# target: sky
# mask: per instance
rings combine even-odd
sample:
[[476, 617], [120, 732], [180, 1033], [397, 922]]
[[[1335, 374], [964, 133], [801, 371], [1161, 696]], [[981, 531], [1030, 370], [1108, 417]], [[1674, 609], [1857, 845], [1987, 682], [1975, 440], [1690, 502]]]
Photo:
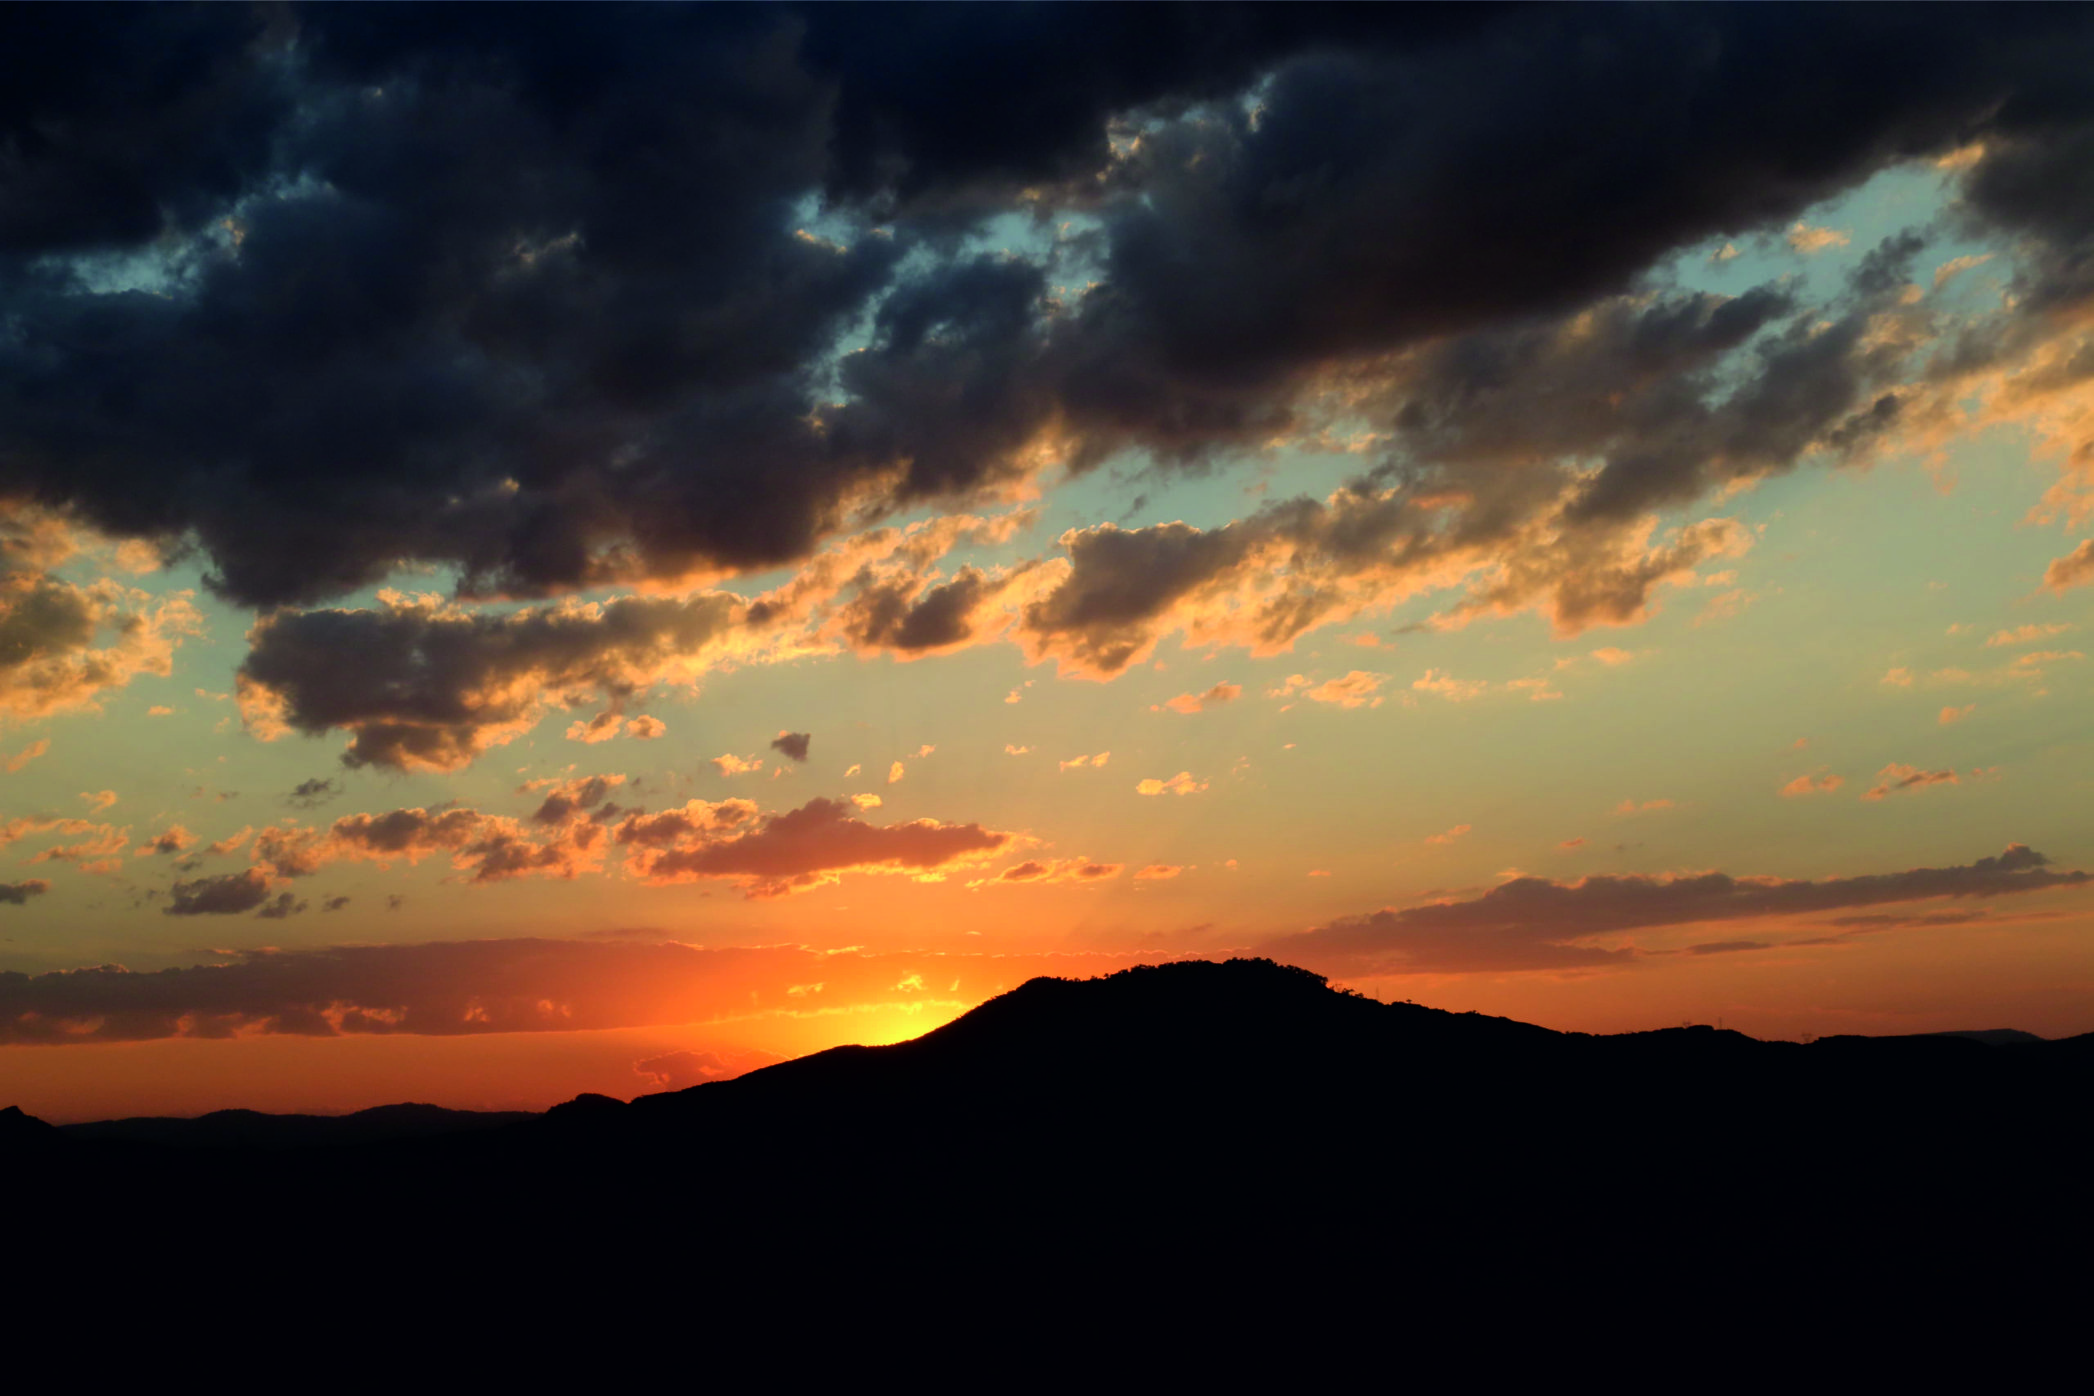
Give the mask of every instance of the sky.
[[11, 8], [0, 54], [0, 1099], [55, 1121], [229, 1108], [336, 1111], [407, 1099], [497, 1109], [686, 1086], [837, 1044], [910, 1038], [1025, 980], [1187, 957], [1271, 956], [1365, 993], [1598, 1033], [1716, 1021], [1763, 1038], [2013, 1027], [2054, 1037], [2094, 1031], [2094, 180], [2094, 14], [1955, 7], [241, 7]]

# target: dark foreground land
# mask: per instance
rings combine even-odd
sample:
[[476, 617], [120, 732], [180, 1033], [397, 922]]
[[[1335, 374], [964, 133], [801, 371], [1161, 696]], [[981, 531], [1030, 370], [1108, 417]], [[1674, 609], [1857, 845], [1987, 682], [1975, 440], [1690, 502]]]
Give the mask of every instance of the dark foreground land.
[[648, 1332], [697, 1324], [719, 1343], [763, 1324], [887, 1310], [913, 1324], [1036, 1341], [1081, 1326], [1202, 1324], [1208, 1335], [1292, 1318], [1332, 1340], [1478, 1341], [1477, 1333], [1620, 1334], [1702, 1324], [1742, 1350], [1802, 1327], [1926, 1344], [1943, 1296], [1963, 1315], [2010, 1295], [2022, 1346], [2084, 1311], [2094, 1035], [2056, 1042], [1945, 1036], [1768, 1043], [1703, 1027], [1597, 1038], [1333, 992], [1315, 975], [1257, 960], [1134, 969], [1099, 981], [1035, 980], [921, 1039], [885, 1048], [844, 1048], [630, 1105], [592, 1096], [522, 1119], [397, 1106], [336, 1121], [236, 1115], [54, 1129], [15, 1113], [0, 1120], [13, 1268], [120, 1315], [130, 1306], [197, 1302], [279, 1326], [295, 1313], [387, 1311], [401, 1321], [572, 1327], [582, 1316]]

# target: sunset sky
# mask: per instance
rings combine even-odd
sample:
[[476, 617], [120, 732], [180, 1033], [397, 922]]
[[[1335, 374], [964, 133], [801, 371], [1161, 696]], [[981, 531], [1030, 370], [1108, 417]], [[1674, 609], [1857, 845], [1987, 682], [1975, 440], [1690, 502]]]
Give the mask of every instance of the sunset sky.
[[2094, 11], [1981, 9], [411, 8], [10, 8], [0, 28], [0, 1098], [53, 1121], [224, 1108], [341, 1110], [409, 1098], [483, 1109], [682, 1086], [839, 1043], [911, 1037], [1036, 974], [1087, 975], [1172, 957], [1267, 954], [1376, 995], [1596, 1032], [1717, 1021], [1763, 1038], [2009, 1026], [2058, 1037], [2094, 1027]]

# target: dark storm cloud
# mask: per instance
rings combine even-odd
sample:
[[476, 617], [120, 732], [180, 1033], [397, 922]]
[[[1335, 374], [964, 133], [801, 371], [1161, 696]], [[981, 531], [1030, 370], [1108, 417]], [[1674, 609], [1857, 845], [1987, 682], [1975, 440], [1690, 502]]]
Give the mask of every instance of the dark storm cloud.
[[899, 577], [862, 586], [839, 611], [838, 621], [851, 644], [861, 650], [890, 650], [905, 656], [964, 644], [976, 636], [975, 613], [998, 594], [1002, 584], [978, 568], [964, 567], [951, 581], [926, 588], [915, 578]]
[[163, 914], [177, 916], [242, 914], [262, 906], [268, 901], [270, 880], [260, 869], [249, 868], [240, 872], [178, 882], [173, 885], [169, 905], [163, 908]]
[[285, 798], [286, 803], [298, 808], [315, 808], [340, 796], [344, 789], [342, 782], [328, 778], [314, 777], [300, 782]]
[[741, 809], [691, 802], [695, 821], [676, 811], [634, 819], [618, 829], [617, 840], [634, 848], [628, 869], [655, 883], [717, 878], [738, 881], [750, 898], [774, 897], [836, 881], [841, 872], [897, 872], [928, 876], [952, 866], [978, 861], [1007, 847], [1013, 836], [972, 823], [943, 823], [929, 818], [880, 827], [856, 818], [852, 803], [819, 797], [794, 810], [767, 815], [751, 828]]
[[687, 599], [628, 597], [597, 608], [544, 608], [507, 614], [465, 614], [414, 607], [369, 611], [280, 612], [257, 623], [238, 679], [243, 712], [267, 735], [281, 728], [312, 734], [343, 727], [355, 735], [343, 758], [347, 765], [449, 770], [466, 764], [485, 747], [508, 740], [537, 720], [548, 702], [599, 700], [614, 705], [698, 658], [728, 633], [738, 604], [733, 597], [709, 593]]
[[307, 910], [308, 903], [295, 897], [293, 893], [287, 891], [278, 894], [273, 900], [267, 902], [256, 911], [256, 916], [263, 919], [284, 919]]
[[[1981, 139], [1998, 146], [1971, 177], [1974, 214], [2036, 245], [2044, 296], [2082, 276], [2088, 219], [2075, 161], [2085, 134], [2089, 19], [2082, 9], [1021, 7], [348, 7], [8, 11], [0, 72], [0, 491], [70, 506], [113, 533], [199, 539], [226, 594], [260, 606], [338, 596], [414, 560], [457, 567], [470, 593], [546, 594], [588, 583], [774, 566], [870, 512], [989, 486], [1028, 470], [1040, 442], [1081, 466], [1131, 444], [1171, 461], [1264, 441], [1304, 420], [1303, 393], [1334, 366], [1576, 309], [1624, 292], [1673, 248], [1775, 225], [1890, 162]], [[1767, 421], [1864, 434], [1896, 405], [1839, 391], [1839, 339], [1761, 364]], [[1628, 453], [1610, 462], [1586, 507], [1598, 522], [1714, 484], [1726, 471]], [[958, 250], [972, 219], [1018, 210], [1087, 209], [1099, 222], [1046, 260]], [[1659, 444], [1784, 466], [1808, 439], [1715, 421]], [[457, 732], [372, 733], [364, 756], [456, 752]], [[957, 593], [896, 641], [931, 645], [963, 623]], [[831, 364], [838, 338], [863, 327], [865, 349]]]
[[1982, 898], [2088, 885], [2094, 874], [2052, 870], [2045, 856], [2019, 844], [1972, 864], [1813, 881], [1742, 877], [1713, 873], [1677, 877], [1591, 876], [1570, 884], [1529, 877], [1515, 878], [1474, 899], [1418, 906], [1351, 917], [1266, 943], [1259, 952], [1314, 966], [1339, 966], [1350, 972], [1444, 972], [1595, 967], [1630, 961], [1637, 954], [1632, 948], [1606, 949], [1576, 943], [1586, 938], [1613, 932], [1711, 922], [1791, 916], [1937, 898]]
[[0, 905], [24, 905], [33, 897], [43, 895], [50, 890], [50, 882], [42, 879], [31, 879], [19, 882], [0, 883]]
[[564, 781], [534, 782], [524, 788], [527, 792], [544, 789], [546, 793], [541, 803], [531, 816], [533, 822], [541, 824], [562, 824], [584, 812], [600, 807], [611, 791], [624, 784], [626, 778], [621, 774], [593, 776]]
[[808, 758], [811, 741], [811, 734], [782, 731], [770, 744], [771, 749], [777, 750], [795, 762], [805, 762]]

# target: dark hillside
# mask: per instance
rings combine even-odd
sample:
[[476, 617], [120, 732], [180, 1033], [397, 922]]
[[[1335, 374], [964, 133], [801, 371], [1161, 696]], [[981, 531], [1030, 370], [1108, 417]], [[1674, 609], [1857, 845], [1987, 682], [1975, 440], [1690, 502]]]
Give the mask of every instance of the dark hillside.
[[[874, 1304], [916, 1290], [1014, 1315], [1027, 1304], [1309, 1303], [1453, 1313], [1486, 1290], [1499, 1302], [1592, 1304], [1609, 1292], [1675, 1302], [1654, 1277], [1723, 1260], [1702, 1293], [1792, 1283], [1800, 1265], [1902, 1283], [1924, 1275], [2012, 1272], [2084, 1233], [2090, 1040], [1998, 1046], [1974, 1037], [1834, 1038], [1803, 1047], [1699, 1027], [1598, 1038], [1338, 993], [1308, 973], [1257, 960], [1138, 969], [1096, 981], [1035, 980], [920, 1039], [884, 1048], [848, 1047], [629, 1105], [591, 1096], [515, 1124], [403, 1106], [335, 1122], [263, 1122], [236, 1112], [190, 1122], [129, 1122], [52, 1131], [12, 1116], [0, 1141], [18, 1196], [38, 1199], [15, 1238], [61, 1267], [85, 1257], [176, 1255], [225, 1283], [250, 1283], [252, 1258], [319, 1243], [329, 1257], [308, 1282], [344, 1294], [362, 1285], [444, 1288], [469, 1256], [475, 1285], [499, 1288], [672, 1272], [682, 1304], [745, 1306], [754, 1294], [819, 1291]], [[560, 1291], [615, 1308], [614, 1288]]]

